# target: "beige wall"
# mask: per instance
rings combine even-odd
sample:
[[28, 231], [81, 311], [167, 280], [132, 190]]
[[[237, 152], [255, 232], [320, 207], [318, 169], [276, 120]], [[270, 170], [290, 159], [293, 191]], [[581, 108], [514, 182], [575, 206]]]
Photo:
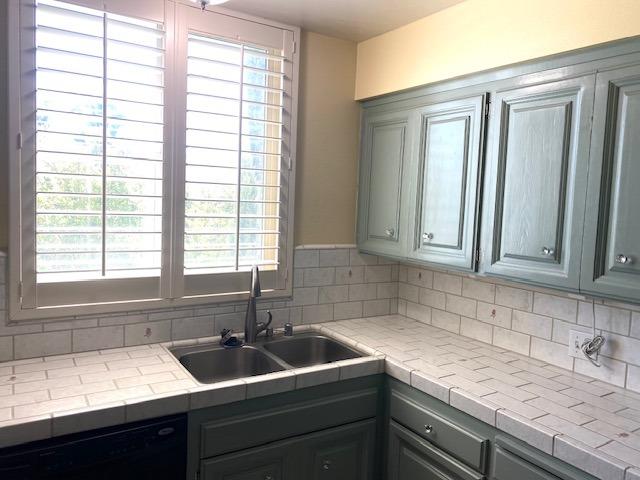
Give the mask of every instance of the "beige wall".
[[[337, 244], [354, 243], [359, 110], [354, 98], [356, 47], [355, 43], [307, 32], [302, 35], [300, 80], [295, 233], [295, 245], [326, 243]], [[7, 247], [7, 230], [6, 171], [7, 163], [6, 150], [4, 146], [0, 152], [0, 249]], [[5, 71], [4, 40], [0, 38], [0, 89]], [[0, 115], [0, 144], [4, 145], [2, 136], [7, 129], [3, 127], [4, 115]], [[6, 95], [0, 90], [0, 112], [6, 112], [4, 105]], [[0, 1], [0, 18], [3, 18], [4, 2]]]
[[390, 32], [360, 43], [358, 47], [356, 98], [362, 99], [462, 75], [640, 34], [640, 0], [468, 0], [462, 3]]
[[302, 36], [299, 106], [296, 196], [295, 244], [337, 244], [354, 243], [357, 163], [359, 128], [359, 108], [354, 99], [356, 43], [307, 32]]

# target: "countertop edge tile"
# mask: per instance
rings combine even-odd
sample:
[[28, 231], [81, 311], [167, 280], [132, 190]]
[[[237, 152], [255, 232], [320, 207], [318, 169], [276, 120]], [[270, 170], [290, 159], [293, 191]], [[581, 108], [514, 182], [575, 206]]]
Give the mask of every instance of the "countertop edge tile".
[[496, 416], [496, 428], [517, 438], [549, 455], [553, 455], [554, 437], [560, 433], [552, 429], [540, 424], [536, 424], [529, 419], [507, 409], [502, 409], [497, 411]]
[[626, 470], [631, 466], [615, 458], [603, 453], [565, 435], [557, 435], [554, 441], [554, 451], [553, 456], [563, 461], [597, 477], [602, 480], [624, 480]]

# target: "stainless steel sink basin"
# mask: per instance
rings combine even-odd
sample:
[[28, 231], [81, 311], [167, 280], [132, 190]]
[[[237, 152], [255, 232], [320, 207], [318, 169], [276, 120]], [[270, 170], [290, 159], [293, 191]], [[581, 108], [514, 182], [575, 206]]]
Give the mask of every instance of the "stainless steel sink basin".
[[324, 364], [363, 356], [360, 353], [328, 337], [314, 334], [304, 334], [291, 337], [261, 338], [254, 344], [230, 349], [226, 349], [215, 343], [172, 348], [171, 352], [190, 373], [201, 383], [212, 383], [239, 378], [261, 375], [296, 368], [320, 364]]
[[259, 349], [249, 346], [232, 349], [226, 349], [219, 347], [202, 346], [173, 350], [173, 353], [184, 367], [201, 383], [211, 383], [239, 378], [265, 374], [285, 370], [285, 367]]
[[320, 364], [324, 364], [342, 360], [360, 357], [362, 355], [354, 350], [330, 338], [317, 335], [312, 336], [305, 336], [285, 338], [271, 341], [264, 344], [263, 348], [283, 360], [288, 364], [294, 367], [302, 367]]

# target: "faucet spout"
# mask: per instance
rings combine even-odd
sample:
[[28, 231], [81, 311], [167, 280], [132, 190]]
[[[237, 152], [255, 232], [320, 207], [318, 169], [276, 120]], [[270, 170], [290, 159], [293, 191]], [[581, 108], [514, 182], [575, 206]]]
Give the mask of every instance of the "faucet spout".
[[261, 296], [261, 290], [259, 276], [259, 271], [257, 266], [253, 266], [251, 272], [251, 283], [245, 320], [245, 335], [244, 340], [246, 344], [255, 344], [258, 334], [268, 328], [272, 320], [271, 312], [268, 311], [269, 319], [267, 323], [261, 322], [257, 322], [256, 302], [256, 298]]
[[259, 275], [259, 271], [257, 266], [253, 266], [251, 272], [251, 279], [250, 298], [255, 298], [261, 296], [261, 289]]

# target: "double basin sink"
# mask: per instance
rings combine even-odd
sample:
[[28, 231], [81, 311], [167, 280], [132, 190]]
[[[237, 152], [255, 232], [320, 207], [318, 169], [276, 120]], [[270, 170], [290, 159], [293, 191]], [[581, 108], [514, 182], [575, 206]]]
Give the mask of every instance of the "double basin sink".
[[206, 344], [194, 346], [172, 348], [171, 352], [190, 373], [201, 383], [211, 383], [265, 374], [297, 368], [329, 363], [359, 357], [363, 355], [345, 345], [326, 336], [314, 334], [302, 334], [291, 337], [260, 338], [255, 344], [232, 348], [225, 348], [217, 344]]

